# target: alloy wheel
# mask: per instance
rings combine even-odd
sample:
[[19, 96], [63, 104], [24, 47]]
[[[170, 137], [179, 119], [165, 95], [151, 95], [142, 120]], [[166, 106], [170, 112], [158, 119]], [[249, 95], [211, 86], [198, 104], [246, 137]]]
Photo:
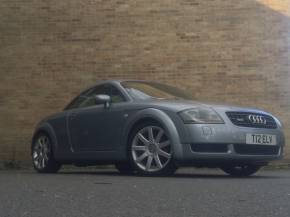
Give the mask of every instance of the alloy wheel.
[[47, 165], [49, 160], [50, 152], [50, 142], [48, 137], [44, 135], [42, 135], [37, 139], [33, 149], [32, 158], [33, 156], [33, 162], [35, 167], [40, 170], [44, 169]]
[[140, 169], [146, 172], [157, 172], [163, 170], [170, 161], [172, 157], [172, 150], [171, 143], [168, 137], [162, 128], [157, 126], [147, 126], [139, 131], [135, 136], [132, 143], [132, 147], [131, 151], [134, 162]]

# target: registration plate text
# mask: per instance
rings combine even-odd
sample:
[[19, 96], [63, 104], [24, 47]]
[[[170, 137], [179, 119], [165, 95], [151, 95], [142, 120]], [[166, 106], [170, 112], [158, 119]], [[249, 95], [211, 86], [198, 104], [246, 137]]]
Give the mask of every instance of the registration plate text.
[[276, 135], [262, 134], [247, 134], [246, 137], [246, 144], [253, 144], [270, 145], [276, 145], [277, 143], [276, 139]]

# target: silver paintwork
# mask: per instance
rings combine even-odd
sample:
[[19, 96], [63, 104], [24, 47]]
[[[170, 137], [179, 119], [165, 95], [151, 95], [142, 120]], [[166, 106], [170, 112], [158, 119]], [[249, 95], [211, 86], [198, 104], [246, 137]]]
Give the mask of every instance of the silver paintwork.
[[[204, 160], [223, 160], [228, 161], [237, 160], [247, 162], [268, 162], [274, 160], [281, 159], [283, 155], [283, 148], [285, 144], [285, 140], [282, 125], [278, 119], [272, 115], [258, 109], [208, 103], [184, 100], [161, 100], [155, 99], [143, 101], [137, 101], [132, 99], [124, 89], [119, 81], [106, 81], [99, 84], [109, 84], [114, 86], [122, 92], [127, 101], [123, 103], [112, 104], [109, 109], [105, 109], [101, 104], [93, 107], [66, 111], [50, 116], [39, 123], [35, 132], [35, 136], [40, 131], [45, 131], [50, 137], [56, 160], [60, 162], [71, 163], [76, 161], [105, 162], [118, 162], [127, 160], [127, 148], [129, 135], [139, 121], [150, 118], [154, 120], [160, 124], [171, 142], [172, 152], [172, 158], [177, 161], [182, 162]], [[246, 133], [261, 134], [269, 134], [277, 136], [277, 146], [281, 147], [278, 155], [247, 155], [237, 154], [233, 148], [233, 144], [246, 144]], [[225, 114], [230, 111], [247, 112], [251, 112], [254, 114], [269, 115], [274, 118], [277, 124], [277, 129], [268, 129], [245, 127], [240, 127], [233, 124]], [[83, 123], [81, 131], [82, 141], [89, 139], [85, 136], [97, 135], [101, 142], [105, 142], [104, 146], [97, 150], [87, 151], [78, 151], [74, 145], [71, 139], [73, 135], [70, 120], [73, 115], [81, 116], [84, 113], [89, 113], [93, 115], [87, 118], [85, 123]], [[214, 109], [221, 117], [224, 121], [224, 124], [184, 124], [178, 114], [178, 112], [198, 106], [203, 106]], [[229, 149], [229, 153], [196, 153], [191, 150], [190, 145], [194, 143], [204, 144], [207, 143], [216, 144], [220, 143], [227, 144]], [[106, 115], [106, 123], [102, 123], [98, 124], [98, 120], [102, 120]], [[90, 122], [93, 128], [86, 128]], [[95, 115], [101, 113], [100, 118]], [[116, 117], [119, 117], [118, 122], [116, 122]], [[109, 147], [105, 150], [103, 147]]]

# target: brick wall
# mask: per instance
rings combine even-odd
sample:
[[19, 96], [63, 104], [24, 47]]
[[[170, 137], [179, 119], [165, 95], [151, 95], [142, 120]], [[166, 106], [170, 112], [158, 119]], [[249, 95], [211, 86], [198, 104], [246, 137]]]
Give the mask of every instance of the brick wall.
[[[29, 142], [35, 125], [44, 116], [60, 111], [70, 99], [82, 89], [102, 79], [127, 78], [156, 80], [176, 85], [192, 92], [197, 99], [208, 100], [262, 108], [277, 115], [284, 122], [287, 139], [290, 139], [290, 8], [290, 0], [233, 0], [82, 0], [24, 0], [1, 0], [0, 9], [0, 160], [8, 161], [12, 160], [25, 161], [29, 158]], [[287, 147], [288, 159], [290, 159], [290, 149]]]

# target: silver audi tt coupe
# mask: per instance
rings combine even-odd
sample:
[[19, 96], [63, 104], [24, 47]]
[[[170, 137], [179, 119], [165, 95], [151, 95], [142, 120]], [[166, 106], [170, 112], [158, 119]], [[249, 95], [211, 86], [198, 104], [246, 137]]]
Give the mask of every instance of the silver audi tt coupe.
[[263, 166], [274, 160], [281, 159], [285, 142], [281, 122], [272, 115], [261, 110], [231, 106], [211, 104], [193, 101], [192, 97], [185, 91], [160, 83], [144, 81], [104, 81], [84, 91], [67, 105], [63, 111], [42, 120], [37, 126], [32, 141], [31, 152], [33, 165], [36, 171], [43, 173], [57, 172], [63, 164], [73, 164], [77, 166], [85, 166], [101, 164], [115, 164], [117, 169], [122, 173], [136, 173], [144, 175], [172, 175], [178, 167], [184, 166], [221, 168], [226, 173], [235, 176], [248, 176], [254, 174]]

